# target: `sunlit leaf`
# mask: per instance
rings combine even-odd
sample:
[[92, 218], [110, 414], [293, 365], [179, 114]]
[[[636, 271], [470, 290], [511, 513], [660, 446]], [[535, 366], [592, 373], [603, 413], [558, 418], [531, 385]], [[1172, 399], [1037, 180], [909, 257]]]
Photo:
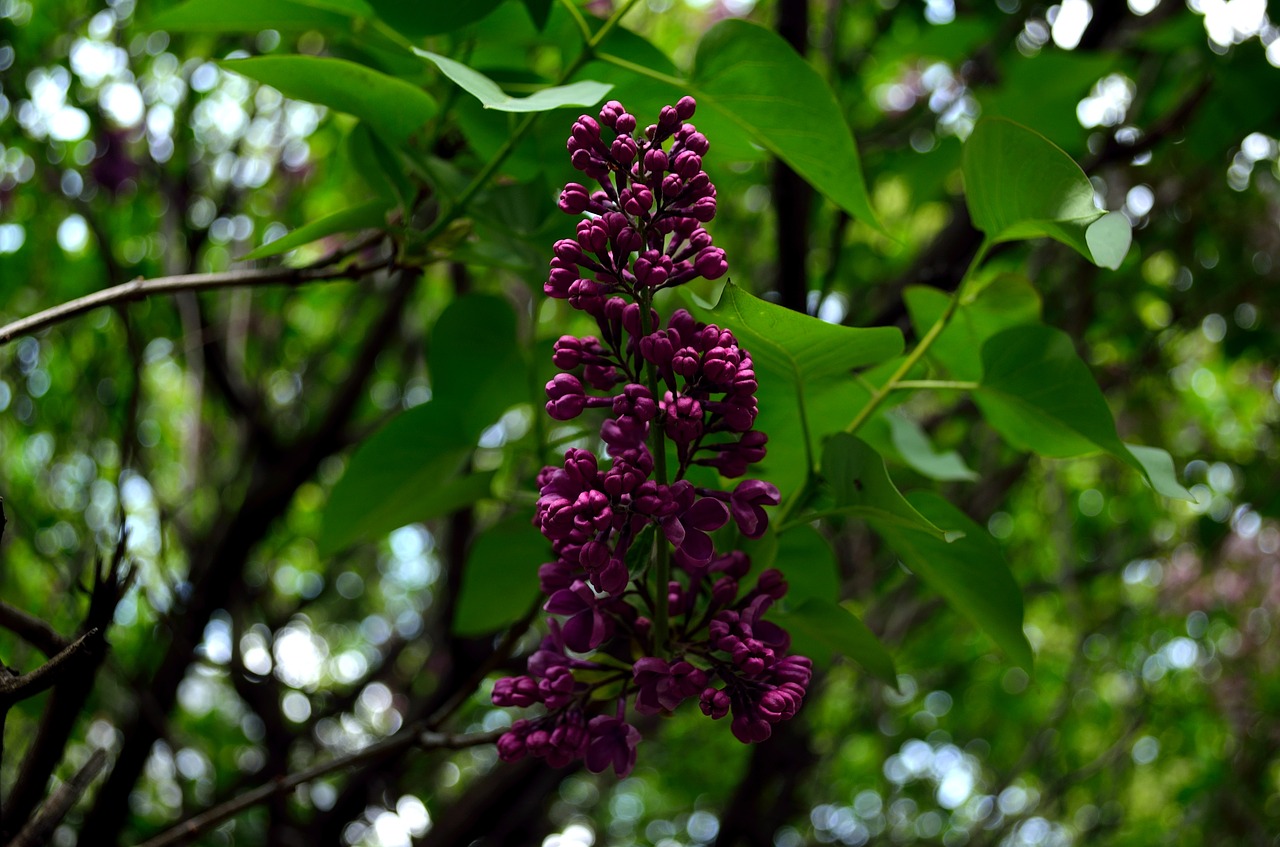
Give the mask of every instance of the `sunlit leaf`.
[[435, 64], [446, 77], [475, 97], [488, 109], [510, 112], [539, 112], [569, 106], [591, 106], [600, 102], [611, 89], [611, 85], [588, 80], [584, 80], [565, 85], [548, 87], [524, 97], [514, 97], [507, 94], [490, 78], [466, 65], [443, 56], [415, 48], [415, 53]]
[[287, 97], [317, 103], [360, 118], [394, 146], [406, 146], [414, 134], [439, 111], [434, 98], [420, 88], [403, 80], [342, 59], [310, 56], [290, 55], [286, 56], [268, 56], [222, 61], [223, 67], [274, 87]]
[[1112, 217], [1088, 238], [1089, 228], [1106, 214], [1096, 206], [1093, 185], [1076, 163], [1052, 142], [1030, 129], [1005, 119], [990, 118], [979, 121], [963, 147], [962, 162], [966, 200], [974, 225], [994, 242], [1051, 237], [1072, 247], [1099, 266], [1117, 268], [1128, 248], [1127, 218]]

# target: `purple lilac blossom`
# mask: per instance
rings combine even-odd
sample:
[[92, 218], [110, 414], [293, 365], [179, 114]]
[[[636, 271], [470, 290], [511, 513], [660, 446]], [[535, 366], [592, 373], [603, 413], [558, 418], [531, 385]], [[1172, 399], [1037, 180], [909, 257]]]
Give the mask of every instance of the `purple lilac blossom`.
[[[590, 450], [568, 449], [562, 465], [541, 470], [534, 522], [550, 542], [555, 558], [537, 570], [550, 632], [527, 662], [527, 675], [496, 680], [491, 700], [503, 707], [542, 707], [541, 715], [516, 720], [497, 745], [502, 760], [538, 756], [557, 766], [582, 758], [588, 770], [626, 776], [634, 765], [641, 733], [625, 719], [628, 704], [640, 715], [666, 714], [693, 698], [713, 720], [732, 714], [731, 731], [746, 744], [768, 738], [775, 723], [795, 716], [812, 676], [809, 659], [788, 654], [789, 634], [762, 616], [786, 593], [786, 582], [776, 569], [763, 572], [748, 592], [740, 587], [751, 566], [743, 551], [718, 551], [712, 534], [731, 524], [743, 538], [761, 538], [768, 526], [766, 507], [779, 504], [777, 487], [758, 478], [741, 480], [731, 490], [695, 485], [686, 474], [737, 480], [765, 456], [767, 436], [755, 429], [757, 384], [752, 358], [729, 330], [698, 321], [687, 310], [676, 310], [664, 324], [652, 306], [655, 293], [700, 278], [714, 281], [728, 273], [727, 259], [703, 226], [716, 216], [716, 189], [701, 165], [710, 143], [689, 121], [697, 108], [686, 96], [643, 129], [618, 101], [608, 101], [595, 118], [583, 114], [573, 125], [567, 146], [572, 164], [599, 188], [569, 182], [558, 203], [567, 214], [582, 215], [573, 238], [556, 241], [544, 292], [595, 318], [598, 336], [563, 336], [554, 344], [553, 362], [561, 372], [546, 384], [546, 413], [556, 421], [571, 421], [589, 410], [605, 410], [598, 434], [609, 455], [605, 464]], [[666, 545], [675, 570], [666, 586], [655, 585], [648, 563], [656, 545]], [[666, 644], [654, 643], [655, 603], [664, 603], [671, 630]], [[621, 693], [600, 699], [602, 688]], [[669, 467], [654, 467], [665, 455]]]

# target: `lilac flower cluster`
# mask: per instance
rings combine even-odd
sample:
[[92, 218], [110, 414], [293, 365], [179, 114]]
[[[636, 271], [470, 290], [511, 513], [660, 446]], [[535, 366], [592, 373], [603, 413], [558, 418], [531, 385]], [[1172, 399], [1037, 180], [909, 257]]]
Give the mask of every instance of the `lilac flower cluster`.
[[491, 696], [497, 706], [544, 707], [541, 716], [516, 721], [498, 743], [499, 755], [508, 762], [531, 754], [558, 766], [582, 758], [589, 770], [630, 773], [641, 733], [626, 720], [627, 703], [640, 715], [666, 714], [691, 698], [714, 720], [732, 714], [731, 730], [744, 744], [768, 739], [773, 725], [796, 714], [812, 675], [809, 659], [788, 654], [790, 636], [763, 616], [788, 589], [780, 571], [766, 570], [747, 588], [751, 561], [742, 551], [719, 552], [712, 534], [733, 523], [741, 537], [760, 538], [767, 529], [767, 506], [778, 505], [778, 490], [767, 482], [747, 478], [729, 491], [697, 484], [688, 477], [737, 479], [765, 456], [766, 435], [755, 430], [757, 385], [751, 357], [730, 331], [697, 321], [685, 309], [674, 312], [664, 327], [652, 305], [655, 292], [699, 278], [716, 279], [728, 272], [725, 255], [702, 226], [716, 215], [716, 191], [701, 165], [709, 142], [688, 120], [695, 112], [694, 98], [684, 97], [637, 136], [637, 120], [613, 100], [594, 119], [584, 115], [575, 122], [567, 145], [573, 165], [601, 186], [594, 192], [575, 182], [566, 186], [558, 204], [567, 214], [585, 214], [575, 238], [557, 241], [544, 291], [595, 318], [599, 336], [559, 338], [552, 359], [561, 372], [547, 384], [547, 414], [559, 421], [573, 420], [589, 408], [607, 410], [599, 434], [609, 456], [605, 464], [590, 450], [570, 449], [562, 465], [541, 471], [535, 521], [556, 556], [538, 570], [550, 632], [529, 660], [526, 675], [497, 680]]

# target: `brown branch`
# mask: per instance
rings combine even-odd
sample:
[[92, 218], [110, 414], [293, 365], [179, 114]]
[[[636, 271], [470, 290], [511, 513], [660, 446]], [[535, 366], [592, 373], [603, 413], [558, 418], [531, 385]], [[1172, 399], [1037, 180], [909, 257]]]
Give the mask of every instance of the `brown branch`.
[[377, 759], [387, 754], [414, 747], [425, 750], [445, 749], [458, 750], [493, 743], [504, 730], [473, 734], [444, 734], [427, 731], [410, 730], [348, 755], [339, 757], [285, 777], [280, 777], [180, 823], [143, 843], [138, 847], [172, 847], [189, 841], [245, 810], [311, 781], [340, 770]]
[[9, 630], [40, 651], [47, 657], [53, 657], [68, 646], [70, 641], [59, 633], [48, 623], [20, 609], [0, 601], [0, 627]]
[[62, 784], [46, 802], [39, 813], [30, 820], [10, 843], [7, 847], [40, 847], [49, 843], [53, 832], [75, 804], [84, 794], [106, 764], [107, 754], [103, 749], [97, 749], [82, 768], [68, 781]]
[[312, 282], [355, 278], [389, 265], [391, 260], [383, 260], [372, 264], [336, 267], [326, 262], [301, 268], [276, 268], [256, 270], [239, 270], [206, 274], [187, 274], [149, 279], [141, 278], [78, 298], [0, 327], [0, 346], [19, 336], [30, 334], [102, 306], [134, 301], [158, 294], [271, 284], [297, 285]]

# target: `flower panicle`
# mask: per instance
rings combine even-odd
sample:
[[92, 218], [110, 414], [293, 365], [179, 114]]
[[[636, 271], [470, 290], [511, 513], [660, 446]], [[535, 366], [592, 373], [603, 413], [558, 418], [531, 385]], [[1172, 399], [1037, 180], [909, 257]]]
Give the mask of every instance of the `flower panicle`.
[[[731, 490], [695, 484], [694, 479], [739, 479], [766, 454], [767, 435], [755, 429], [758, 387], [751, 355], [729, 331], [677, 309], [664, 324], [652, 305], [654, 293], [699, 279], [715, 280], [728, 272], [727, 259], [703, 226], [716, 216], [716, 189], [701, 166], [710, 144], [689, 120], [697, 110], [693, 97], [683, 97], [644, 129], [616, 100], [574, 122], [566, 147], [575, 168], [600, 187], [568, 183], [558, 199], [561, 210], [581, 217], [575, 237], [556, 241], [544, 292], [595, 318], [599, 335], [559, 338], [551, 360], [560, 372], [546, 384], [546, 413], [556, 421], [570, 421], [593, 409], [604, 413], [598, 434], [609, 458], [581, 448], [568, 449], [562, 464], [540, 472], [534, 522], [550, 543], [554, 558], [537, 569], [550, 631], [527, 661], [527, 674], [496, 680], [491, 700], [503, 707], [541, 707], [541, 715], [516, 720], [497, 745], [504, 761], [535, 755], [557, 766], [581, 759], [593, 773], [611, 768], [621, 777], [633, 768], [641, 733], [626, 720], [628, 704], [641, 715], [669, 713], [691, 699], [713, 720], [732, 715], [731, 732], [744, 743], [760, 742], [799, 709], [813, 673], [809, 658], [789, 654], [790, 635], [763, 616], [788, 590], [782, 573], [767, 569], [746, 589], [751, 563], [744, 551], [718, 551], [714, 534], [732, 524], [739, 536], [756, 540], [768, 530], [767, 507], [779, 504], [777, 487], [760, 479], [741, 479]], [[666, 545], [675, 570], [665, 585], [656, 585], [649, 563], [656, 545]], [[670, 627], [665, 644], [656, 643], [653, 621], [661, 602]], [[667, 458], [670, 477], [655, 467], [655, 455]]]

